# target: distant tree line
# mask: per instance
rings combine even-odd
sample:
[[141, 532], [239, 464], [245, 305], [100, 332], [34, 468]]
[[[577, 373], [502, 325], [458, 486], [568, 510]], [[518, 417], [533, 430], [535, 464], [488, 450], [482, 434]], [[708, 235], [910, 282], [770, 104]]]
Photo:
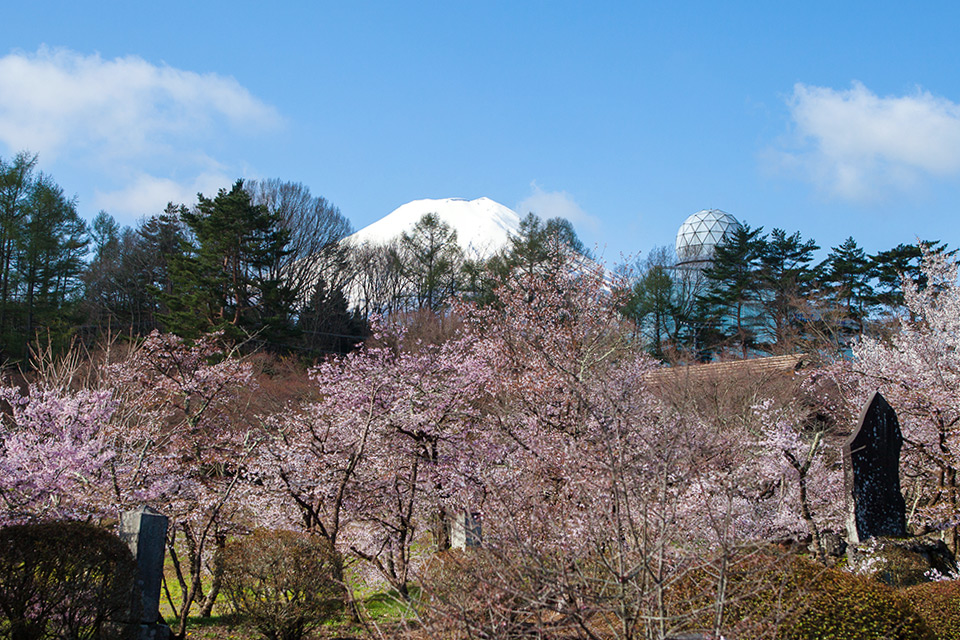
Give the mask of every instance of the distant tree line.
[[31, 338], [38, 330], [46, 330], [55, 335], [66, 333], [79, 319], [77, 306], [84, 294], [83, 279], [89, 234], [85, 223], [78, 214], [75, 199], [67, 197], [59, 186], [47, 175], [37, 170], [37, 156], [23, 152], [8, 160], [0, 159], [0, 358], [4, 359], [22, 354]]
[[0, 158], [0, 362], [23, 362], [38, 341], [59, 351], [75, 340], [91, 343], [106, 333], [140, 336], [158, 329], [191, 338], [214, 331], [276, 351], [318, 353], [347, 351], [366, 336], [366, 321], [348, 311], [341, 282], [328, 280], [346, 260], [341, 240], [352, 231], [348, 220], [325, 198], [312, 196], [304, 185], [274, 180], [239, 182], [209, 198], [200, 193], [194, 206], [170, 203], [163, 212], [140, 219], [135, 227], [122, 227], [106, 211], [100, 211], [89, 225], [78, 215], [76, 199], [68, 197], [52, 178], [37, 169], [37, 156], [24, 152], [9, 160]]
[[211, 332], [222, 332], [226, 337], [277, 352], [326, 353], [347, 351], [365, 336], [365, 322], [349, 312], [341, 290], [324, 279], [344, 257], [340, 241], [352, 231], [346, 218], [324, 198], [312, 196], [304, 185], [275, 180], [245, 182], [239, 179], [230, 189], [222, 189], [211, 199], [199, 193], [195, 207], [170, 204], [163, 213], [143, 219], [135, 230], [120, 227], [102, 211], [93, 222], [94, 254], [85, 274], [86, 289], [81, 304], [85, 326], [97, 335], [109, 330], [144, 335], [156, 328], [192, 339]]
[[830, 251], [825, 259], [815, 264], [814, 255], [821, 248], [812, 240], [804, 240], [799, 232], [789, 234], [780, 228], [766, 234], [745, 224], [736, 229], [717, 247], [710, 267], [699, 271], [678, 265], [672, 251], [664, 248], [655, 249], [637, 268], [624, 313], [634, 321], [637, 334], [646, 344], [650, 352], [660, 358], [691, 356], [702, 360], [725, 354], [735, 357], [803, 351], [846, 350], [862, 333], [883, 334], [905, 310], [902, 284], [905, 277], [922, 287], [925, 281], [920, 268], [923, 247], [935, 253], [954, 254], [941, 241], [924, 241], [868, 255], [851, 236]]
[[350, 350], [368, 335], [367, 319], [373, 315], [393, 315], [421, 311], [442, 312], [453, 296], [489, 297], [495, 283], [513, 270], [545, 269], [562, 248], [584, 252], [570, 223], [560, 218], [544, 222], [532, 214], [521, 223], [520, 233], [502, 253], [486, 261], [464, 255], [454, 231], [435, 214], [426, 215], [410, 232], [385, 245], [359, 245], [341, 242], [353, 231], [349, 222], [327, 199], [312, 195], [305, 185], [278, 180], [241, 181], [211, 197], [199, 193], [196, 204], [169, 203], [164, 211], [141, 218], [133, 227], [120, 225], [108, 212], [100, 211], [88, 225], [78, 214], [76, 198], [67, 197], [51, 177], [37, 170], [37, 156], [24, 152], [0, 162], [0, 362], [23, 362], [38, 343], [60, 351], [76, 340], [89, 344], [106, 334], [144, 336], [156, 329], [193, 339], [213, 331], [270, 351], [314, 356]]
[[[23, 152], [8, 160], [0, 158], [0, 361], [24, 361], [36, 341], [61, 350], [76, 339], [90, 344], [106, 333], [142, 336], [156, 329], [192, 339], [211, 332], [278, 353], [296, 353], [311, 357], [349, 350], [366, 337], [368, 318], [423, 312], [443, 314], [454, 296], [491, 304], [495, 288], [515, 275], [546, 274], [579, 255], [579, 268], [599, 270], [568, 220], [527, 215], [506, 247], [490, 258], [465, 254], [454, 230], [435, 214], [427, 214], [408, 232], [386, 245], [342, 242], [353, 230], [339, 209], [301, 184], [278, 180], [242, 181], [190, 205], [170, 203], [164, 211], [141, 218], [134, 227], [123, 227], [103, 210], [88, 225], [78, 214], [76, 201], [37, 167], [37, 156]], [[621, 311], [635, 325], [635, 336], [656, 357], [711, 357], [718, 354], [782, 353], [827, 345], [842, 349], [858, 334], [879, 331], [904, 308], [900, 273], [921, 283], [919, 246], [903, 245], [868, 256], [851, 237], [814, 265], [815, 242], [776, 228], [769, 235], [743, 224], [718, 248], [711, 268], [701, 271], [678, 268], [672, 250], [657, 248], [625, 278], [613, 278], [610, 293], [622, 300]], [[940, 242], [925, 242], [932, 251], [946, 251]]]
[[499, 252], [485, 258], [466, 255], [460, 245], [455, 231], [435, 214], [429, 213], [421, 218], [410, 232], [404, 233], [394, 241], [382, 244], [364, 244], [348, 248], [349, 275], [346, 287], [362, 315], [388, 315], [424, 310], [442, 312], [454, 296], [483, 301], [491, 301], [493, 289], [513, 273], [528, 274], [557, 268], [559, 260], [570, 255], [589, 256], [569, 221], [558, 217], [544, 221], [531, 212], [521, 221], [517, 232]]

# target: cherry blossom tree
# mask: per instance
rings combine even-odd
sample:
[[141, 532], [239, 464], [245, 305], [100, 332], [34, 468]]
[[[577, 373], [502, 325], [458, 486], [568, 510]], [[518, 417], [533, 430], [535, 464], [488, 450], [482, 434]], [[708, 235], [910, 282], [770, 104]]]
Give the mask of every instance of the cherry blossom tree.
[[[0, 387], [0, 399], [8, 406], [0, 421], [0, 521], [48, 518], [116, 518], [121, 511], [143, 503], [152, 504], [171, 518], [167, 545], [184, 595], [178, 611], [181, 635], [194, 602], [201, 603], [200, 613], [208, 616], [219, 590], [219, 555], [228, 534], [242, 530], [250, 515], [243, 513], [242, 490], [249, 490], [240, 480], [257, 444], [247, 413], [246, 399], [255, 387], [251, 366], [211, 335], [189, 345], [175, 336], [154, 333], [126, 353], [116, 348], [101, 361], [84, 361], [76, 351], [58, 360], [40, 353], [34, 382], [22, 391], [15, 387]], [[212, 567], [212, 580], [204, 595], [201, 578], [206, 566]]]
[[783, 451], [777, 449], [774, 463], [767, 462], [771, 451], [745, 430], [721, 430], [662, 401], [657, 388], [657, 364], [632, 341], [617, 312], [617, 301], [602, 273], [567, 267], [550, 269], [551, 277], [529, 273], [501, 287], [494, 305], [459, 307], [472, 349], [491, 372], [480, 404], [482, 417], [460, 436], [466, 445], [454, 448], [447, 469], [450, 485], [459, 481], [458, 507], [481, 512], [485, 549], [502, 557], [538, 558], [522, 565], [550, 573], [499, 588], [515, 594], [526, 585], [553, 585], [547, 594], [541, 589], [525, 594], [527, 611], [548, 601], [561, 620], [593, 638], [599, 620], [617, 637], [664, 637], [690, 620], [669, 611], [668, 591], [695, 567], [709, 566], [718, 586], [709, 621], [719, 631], [724, 619], [726, 565], [741, 541], [771, 534], [778, 495], [767, 490], [782, 478]]
[[79, 518], [105, 515], [105, 510], [98, 498], [98, 490], [109, 478], [107, 471], [115, 455], [102, 429], [110, 420], [118, 405], [109, 392], [85, 390], [73, 392], [41, 384], [29, 384], [25, 392], [13, 386], [0, 387], [0, 398], [10, 409], [0, 416], [0, 524], [51, 518]]
[[[168, 531], [168, 548], [183, 595], [179, 608], [174, 608], [179, 618], [179, 634], [184, 635], [187, 618], [195, 602], [201, 603], [200, 615], [209, 615], [219, 591], [221, 575], [221, 554], [229, 533], [245, 530], [242, 496], [244, 470], [258, 443], [248, 416], [244, 415], [245, 399], [256, 387], [251, 367], [220, 342], [218, 334], [206, 336], [191, 344], [175, 336], [154, 332], [127, 357], [107, 368], [106, 382], [113, 387], [123, 419], [113, 421], [109, 434], [119, 462], [114, 469], [114, 499], [123, 505], [147, 495], [156, 507], [171, 519]], [[212, 565], [212, 579], [205, 595], [201, 577], [206, 564]]]
[[766, 501], [766, 513], [755, 521], [767, 523], [770, 528], [768, 535], [803, 532], [812, 536], [814, 548], [820, 559], [825, 560], [822, 532], [843, 522], [845, 505], [843, 480], [839, 456], [840, 450], [838, 439], [831, 434], [826, 423], [817, 421], [810, 415], [811, 411], [795, 403], [777, 404], [769, 397], [753, 408], [757, 425], [764, 426], [757, 443], [761, 454], [752, 459], [758, 476], [765, 478], [769, 489], [779, 494], [778, 499]]
[[[265, 488], [262, 512], [274, 524], [297, 522], [372, 565], [400, 593], [406, 595], [412, 561], [411, 549], [417, 537], [438, 520], [439, 499], [444, 491], [439, 465], [445, 448], [451, 446], [456, 434], [475, 419], [471, 399], [477, 388], [483, 389], [485, 374], [457, 340], [443, 345], [404, 345], [403, 331], [384, 327], [378, 331], [377, 340], [390, 346], [369, 346], [321, 365], [312, 372], [321, 399], [298, 411], [271, 418], [265, 425], [271, 436], [258, 457], [257, 482]], [[344, 529], [349, 529], [348, 539], [344, 541]]]

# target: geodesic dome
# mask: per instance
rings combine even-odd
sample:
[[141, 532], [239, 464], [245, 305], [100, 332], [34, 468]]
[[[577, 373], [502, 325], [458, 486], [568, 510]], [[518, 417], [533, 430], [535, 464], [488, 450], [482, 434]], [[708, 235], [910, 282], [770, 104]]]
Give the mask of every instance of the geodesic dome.
[[698, 266], [706, 266], [712, 259], [716, 245], [726, 238], [727, 234], [740, 226], [739, 221], [730, 214], [718, 209], [704, 209], [688, 217], [681, 226], [677, 234], [675, 247], [679, 266], [693, 267]]

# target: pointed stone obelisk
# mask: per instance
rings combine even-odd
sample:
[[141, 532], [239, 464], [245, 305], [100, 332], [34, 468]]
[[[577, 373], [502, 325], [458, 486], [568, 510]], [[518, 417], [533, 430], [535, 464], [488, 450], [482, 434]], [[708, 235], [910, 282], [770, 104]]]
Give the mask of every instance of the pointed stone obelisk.
[[871, 396], [862, 409], [857, 427], [845, 444], [843, 450], [844, 470], [847, 501], [847, 533], [849, 542], [858, 543], [873, 537], [906, 537], [905, 502], [900, 490], [899, 461], [903, 439], [895, 411], [878, 391]]

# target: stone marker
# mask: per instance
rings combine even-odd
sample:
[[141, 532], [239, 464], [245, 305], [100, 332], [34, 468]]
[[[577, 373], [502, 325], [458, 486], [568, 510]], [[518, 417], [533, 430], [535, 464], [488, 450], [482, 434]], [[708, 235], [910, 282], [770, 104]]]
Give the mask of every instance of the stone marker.
[[896, 413], [879, 392], [875, 392], [863, 407], [857, 427], [844, 445], [843, 452], [845, 481], [847, 500], [847, 533], [849, 542], [858, 543], [873, 537], [906, 537], [905, 503], [900, 490], [899, 465], [902, 437]]
[[450, 545], [452, 549], [461, 549], [472, 548], [481, 546], [482, 534], [481, 520], [479, 512], [474, 512], [460, 511], [453, 516], [451, 525], [450, 538]]
[[144, 506], [121, 514], [120, 538], [126, 542], [137, 561], [139, 582], [142, 593], [141, 640], [151, 639], [160, 640], [169, 637], [170, 629], [164, 624], [158, 624], [161, 589], [168, 518], [149, 507]]

